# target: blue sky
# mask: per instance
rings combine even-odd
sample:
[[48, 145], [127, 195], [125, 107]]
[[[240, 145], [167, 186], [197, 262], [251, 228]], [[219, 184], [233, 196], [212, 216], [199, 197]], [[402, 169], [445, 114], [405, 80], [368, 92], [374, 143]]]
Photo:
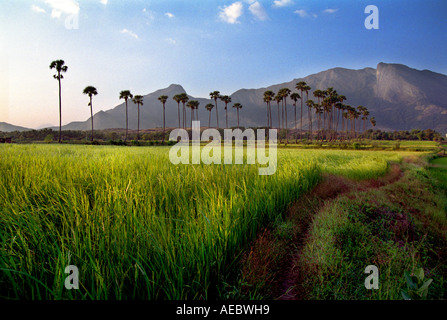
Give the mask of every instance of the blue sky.
[[[349, 1], [251, 0], [229, 1], [199, 0], [129, 0], [1, 0], [0, 6], [0, 121], [30, 127], [36, 127], [43, 124], [58, 124], [57, 82], [53, 78], [49, 65], [52, 60], [63, 59], [69, 67], [63, 83], [63, 124], [89, 119], [88, 99], [81, 92], [88, 85], [96, 86], [99, 93], [94, 102], [95, 112], [109, 109], [120, 103], [118, 97], [121, 90], [128, 89], [135, 94], [146, 94], [174, 83], [181, 84], [190, 95], [207, 98], [209, 91], [219, 90], [222, 94], [230, 94], [241, 88], [257, 88], [287, 81], [335, 67], [358, 69], [375, 66], [380, 62], [401, 63], [417, 69], [426, 69], [447, 74], [447, 5], [446, 1], [353, 0]], [[364, 27], [365, 7], [372, 4], [379, 8], [379, 30], [368, 30]]]

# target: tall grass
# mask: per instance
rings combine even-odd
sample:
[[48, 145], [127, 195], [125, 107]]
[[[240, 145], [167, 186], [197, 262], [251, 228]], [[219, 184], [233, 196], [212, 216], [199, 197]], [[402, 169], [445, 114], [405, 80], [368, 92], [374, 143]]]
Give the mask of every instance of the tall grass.
[[[384, 173], [388, 167], [384, 157], [400, 159], [393, 154], [378, 156], [374, 154], [355, 152], [340, 154], [336, 151], [280, 151], [277, 172], [271, 176], [258, 176], [258, 165], [172, 165], [168, 158], [169, 148], [144, 148], [38, 145], [14, 146], [0, 146], [0, 297], [4, 299], [209, 299], [218, 297], [219, 287], [231, 271], [241, 250], [256, 234], [260, 226], [264, 225], [283, 212], [287, 206], [319, 181], [322, 170], [363, 178]], [[67, 265], [76, 265], [79, 270], [80, 290], [67, 290], [64, 286], [65, 275], [64, 270]]]

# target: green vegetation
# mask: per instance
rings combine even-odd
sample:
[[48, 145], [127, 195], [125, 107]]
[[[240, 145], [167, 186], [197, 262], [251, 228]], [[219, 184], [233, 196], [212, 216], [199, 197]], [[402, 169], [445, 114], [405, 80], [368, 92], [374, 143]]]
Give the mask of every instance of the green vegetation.
[[[338, 198], [329, 206], [324, 207], [314, 218], [309, 233], [309, 239], [303, 251], [303, 255], [300, 261], [301, 267], [306, 273], [305, 287], [309, 298], [314, 299], [402, 299], [401, 290], [405, 289], [406, 282], [405, 273], [408, 270], [415, 273], [423, 266], [425, 274], [434, 280], [427, 298], [445, 299], [447, 292], [446, 280], [447, 276], [446, 256], [447, 240], [447, 193], [442, 192], [437, 181], [424, 166], [407, 163], [404, 177], [397, 182], [380, 188], [363, 192], [355, 192]], [[363, 269], [369, 264], [378, 266], [380, 273], [380, 286], [378, 290], [371, 290], [365, 294]]]
[[423, 268], [419, 268], [419, 269], [415, 271], [414, 275], [411, 275], [409, 271], [405, 271], [405, 278], [407, 282], [407, 290], [402, 290], [402, 296], [407, 300], [412, 300], [427, 299], [429, 287], [433, 280], [433, 279], [424, 280], [425, 276], [425, 272]]
[[[94, 146], [34, 145], [2, 145], [0, 155], [0, 294], [2, 298], [55, 299], [146, 299], [199, 299], [225, 296], [224, 285], [232, 273], [242, 249], [256, 236], [259, 229], [280, 217], [289, 204], [317, 184], [323, 171], [359, 178], [381, 175], [387, 171], [388, 161], [400, 161], [406, 153], [385, 152], [369, 153], [364, 151], [344, 152], [333, 150], [280, 150], [278, 158], [278, 170], [274, 176], [258, 176], [257, 166], [219, 165], [201, 165], [175, 166], [170, 163], [167, 155], [169, 148], [133, 148]], [[80, 290], [64, 290], [64, 268], [70, 264], [78, 266], [80, 274]], [[285, 225], [279, 235], [286, 238], [289, 227]]]

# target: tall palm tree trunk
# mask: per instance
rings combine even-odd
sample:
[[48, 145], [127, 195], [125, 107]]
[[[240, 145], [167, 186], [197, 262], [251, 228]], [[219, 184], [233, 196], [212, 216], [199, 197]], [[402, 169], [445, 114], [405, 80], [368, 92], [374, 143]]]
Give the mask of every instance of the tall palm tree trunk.
[[59, 116], [60, 120], [59, 131], [59, 142], [60, 144], [62, 140], [61, 133], [61, 126], [62, 122], [61, 109], [61, 85], [60, 72], [58, 72], [58, 76], [59, 90]]
[[163, 103], [163, 136], [162, 140], [164, 143], [165, 137], [165, 103]]
[[138, 116], [137, 129], [137, 141], [139, 141], [139, 137], [140, 125], [140, 105], [141, 104], [137, 103]]
[[239, 108], [237, 108], [237, 112], [238, 122], [238, 129], [240, 127], [239, 122]]
[[278, 112], [278, 127], [279, 131], [281, 128], [281, 124], [280, 119], [281, 121], [280, 114], [279, 102], [277, 102]]
[[179, 101], [178, 104], [178, 128], [180, 128], [180, 114]]
[[125, 138], [125, 142], [127, 142], [128, 134], [128, 109], [127, 98], [126, 100], [126, 131]]
[[300, 123], [300, 140], [302, 140], [302, 126], [303, 110], [303, 98], [302, 98], [303, 96], [302, 95], [303, 91], [301, 91], [301, 108]]
[[91, 117], [91, 123], [92, 129], [91, 140], [93, 143], [94, 127], [93, 119], [92, 104], [92, 98], [90, 95], [90, 101]]
[[286, 144], [288, 144], [288, 131], [287, 116], [287, 105], [285, 100], [285, 121], [286, 137]]
[[219, 128], [219, 124], [218, 111], [217, 103], [217, 99], [213, 99], [215, 100], [216, 114], [216, 121], [217, 121], [216, 126], [217, 130]]
[[[296, 102], [295, 100], [294, 109], [295, 125], [295, 130], [297, 130], [297, 123], [296, 108]], [[297, 136], [295, 134], [296, 141], [296, 145], [297, 143]]]
[[269, 128], [270, 122], [269, 113], [268, 102], [266, 102], [267, 106], [267, 128]]

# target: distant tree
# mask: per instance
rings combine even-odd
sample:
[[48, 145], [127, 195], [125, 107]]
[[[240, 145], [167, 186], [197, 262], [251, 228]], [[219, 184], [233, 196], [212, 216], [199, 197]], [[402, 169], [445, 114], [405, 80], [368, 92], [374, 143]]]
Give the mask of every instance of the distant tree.
[[376, 126], [376, 121], [375, 117], [371, 117], [370, 120], [371, 125], [374, 127]]
[[181, 101], [183, 105], [183, 128], [186, 129], [186, 121], [187, 123], [186, 114], [186, 104], [189, 100], [189, 98], [186, 93], [182, 93], [180, 94], [181, 98]]
[[126, 108], [126, 127], [125, 142], [127, 142], [128, 134], [128, 102], [127, 104], [128, 99], [132, 99], [133, 97], [133, 96], [129, 90], [124, 90], [120, 92], [120, 94], [119, 99], [123, 99], [125, 100]]
[[228, 128], [228, 114], [227, 107], [230, 102], [231, 104], [231, 97], [230, 97], [226, 95], [222, 96], [220, 96], [220, 100], [224, 102], [225, 104], [226, 121], [226, 128]]
[[219, 124], [218, 111], [217, 101], [220, 97], [220, 92], [218, 91], [214, 91], [209, 94], [211, 99], [213, 99], [215, 103], [216, 111], [216, 119], [217, 123], [216, 128], [219, 128]]
[[[293, 100], [294, 112], [294, 125], [295, 131], [297, 128], [297, 122], [296, 105], [299, 98], [300, 100], [300, 95], [297, 93], [295, 92], [290, 95], [292, 102]], [[297, 142], [297, 135], [296, 137], [296, 144]]]
[[285, 120], [283, 116], [283, 123], [285, 123], [286, 137], [286, 144], [288, 144], [288, 128], [287, 109], [287, 97], [290, 95], [291, 91], [291, 90], [287, 88], [283, 88], [279, 91], [282, 98], [282, 100], [284, 104], [285, 114]]
[[187, 104], [187, 107], [191, 109], [191, 130], [193, 126], [192, 122], [194, 121], [194, 110], [198, 109], [199, 103], [198, 101], [194, 100], [189, 100]]
[[138, 114], [137, 131], [137, 142], [140, 138], [139, 134], [140, 128], [140, 105], [143, 105], [143, 98], [145, 98], [141, 95], [135, 95], [133, 99], [132, 98], [133, 103], [137, 105], [138, 110]]
[[300, 123], [300, 141], [302, 138], [302, 128], [303, 110], [303, 92], [305, 91], [307, 84], [306, 82], [302, 81], [300, 82], [298, 82], [295, 87], [298, 91], [300, 91], [301, 102], [301, 106]]
[[163, 109], [163, 136], [162, 140], [164, 143], [165, 137], [165, 105], [168, 98], [168, 96], [164, 95], [160, 96], [159, 95], [158, 100], [162, 103]]
[[363, 133], [367, 132], [366, 131], [366, 122], [368, 119], [368, 115], [369, 117], [370, 113], [366, 107], [360, 106], [362, 107], [360, 111], [361, 113], [361, 118], [363, 122]]
[[209, 126], [208, 126], [210, 129], [211, 114], [211, 112], [214, 107], [214, 105], [210, 103], [206, 105], [205, 108], [205, 109], [209, 111]]
[[55, 69], [57, 73], [53, 75], [54, 79], [57, 79], [59, 84], [59, 123], [59, 141], [57, 142], [61, 143], [62, 138], [61, 131], [61, 125], [62, 121], [61, 108], [62, 110], [61, 103], [61, 79], [63, 79], [64, 78], [62, 74], [63, 73], [67, 72], [68, 67], [65, 64], [64, 60], [54, 60], [56, 61], [52, 61], [49, 67], [51, 69]]
[[275, 95], [273, 91], [268, 90], [264, 92], [264, 101], [267, 105], [267, 123], [269, 128], [272, 128], [272, 123], [271, 106], [270, 104], [273, 99], [274, 99]]
[[274, 99], [277, 103], [278, 117], [278, 128], [280, 131], [281, 127], [281, 124], [280, 109], [279, 105], [282, 100], [282, 97], [279, 93], [274, 96]]
[[237, 120], [238, 126], [239, 127], [240, 127], [239, 122], [239, 109], [243, 108], [241, 107], [243, 106], [239, 103], [236, 103], [233, 105], [234, 106], [232, 107], [237, 109], [237, 116], [238, 122]]
[[180, 124], [180, 110], [179, 105], [182, 99], [182, 95], [180, 94], [176, 94], [175, 96], [174, 94], [173, 100], [175, 100], [177, 102], [178, 106], [178, 127], [179, 129], [181, 125]]
[[93, 119], [92, 102], [92, 96], [98, 94], [96, 88], [92, 86], [87, 86], [82, 93], [88, 95], [90, 99], [88, 106], [90, 106], [91, 116], [91, 123], [92, 129], [91, 140], [93, 143], [94, 133], [94, 123]]
[[[311, 141], [313, 136], [312, 123], [312, 111], [311, 111], [313, 104], [311, 104], [311, 107], [308, 107], [308, 115], [309, 129], [308, 127], [309, 133], [309, 138]], [[306, 84], [303, 88], [303, 90], [306, 94], [306, 101], [309, 101], [308, 96], [308, 94], [311, 89], [311, 87]]]

